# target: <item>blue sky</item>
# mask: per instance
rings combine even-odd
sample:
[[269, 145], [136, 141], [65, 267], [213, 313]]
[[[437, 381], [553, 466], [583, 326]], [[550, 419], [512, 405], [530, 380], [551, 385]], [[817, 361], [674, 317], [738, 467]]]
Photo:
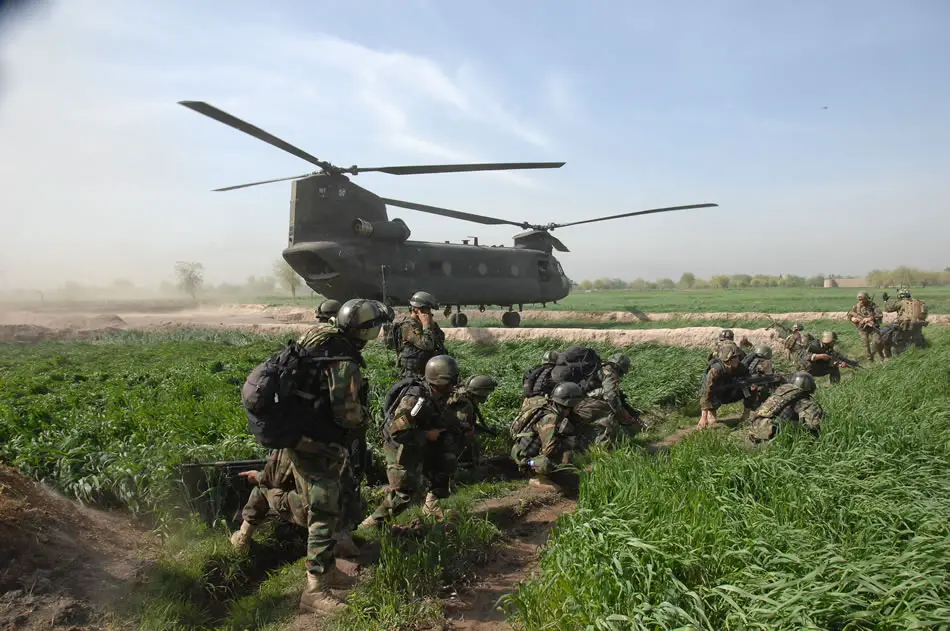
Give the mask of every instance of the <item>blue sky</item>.
[[[748, 1], [579, 2], [543, 1], [461, 3], [430, 0], [280, 3], [117, 0], [52, 1], [0, 29], [0, 164], [4, 164], [0, 194], [0, 284], [56, 286], [64, 281], [107, 282], [122, 276], [154, 284], [169, 276], [176, 259], [203, 261], [210, 281], [233, 280], [267, 273], [286, 242], [289, 182], [220, 194], [214, 187], [309, 172], [310, 165], [175, 104], [182, 99], [206, 100], [336, 164], [364, 166], [465, 161], [566, 160], [560, 171], [409, 176], [361, 175], [356, 181], [382, 195], [533, 222], [568, 221], [658, 206], [717, 201], [720, 207], [587, 225], [555, 232], [572, 251], [559, 257], [572, 278], [677, 276], [681, 273], [856, 273], [903, 264], [934, 268], [949, 266], [950, 150], [950, 40], [945, 35], [950, 5], [940, 0], [769, 3]], [[409, 223], [415, 239], [456, 240], [478, 234], [484, 243], [509, 243], [515, 228], [481, 226], [390, 208]]]

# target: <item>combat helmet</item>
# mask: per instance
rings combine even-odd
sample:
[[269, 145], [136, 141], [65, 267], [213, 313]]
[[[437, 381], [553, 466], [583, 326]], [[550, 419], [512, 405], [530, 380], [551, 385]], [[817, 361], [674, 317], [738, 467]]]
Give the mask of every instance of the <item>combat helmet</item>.
[[792, 331], [794, 332], [802, 330], [804, 328], [803, 325], [799, 322], [795, 322], [792, 327]]
[[439, 305], [435, 297], [430, 293], [423, 291], [418, 291], [412, 295], [409, 301], [410, 306], [417, 308], [422, 308], [437, 309]]
[[911, 297], [911, 293], [908, 289], [904, 288], [900, 288], [897, 295], [899, 299], [910, 299]]
[[814, 378], [810, 373], [801, 371], [793, 374], [793, 375], [789, 383], [793, 386], [806, 392], [811, 393], [815, 391], [816, 386]]
[[630, 370], [631, 362], [629, 356], [623, 353], [615, 353], [607, 359], [606, 363], [613, 364], [619, 369], [622, 374], [626, 374]]
[[498, 383], [491, 375], [474, 375], [467, 380], [466, 384], [466, 388], [469, 392], [482, 399], [487, 399], [497, 387]]
[[457, 362], [452, 356], [446, 355], [437, 355], [428, 360], [425, 366], [424, 373], [425, 380], [430, 384], [436, 386], [440, 386], [457, 385], [459, 377], [459, 368]]
[[347, 337], [364, 342], [372, 340], [378, 337], [382, 325], [388, 318], [377, 301], [357, 298], [346, 301], [340, 308], [336, 316], [336, 327]]
[[337, 315], [342, 305], [338, 300], [328, 299], [319, 304], [316, 310], [316, 318], [322, 320], [327, 321], [332, 317]]
[[719, 335], [719, 341], [723, 341], [727, 340], [734, 341], [734, 332], [729, 329], [723, 329]]
[[571, 382], [564, 382], [557, 385], [552, 392], [550, 396], [551, 400], [560, 405], [570, 408], [574, 407], [585, 398], [585, 394], [578, 384]]
[[831, 344], [837, 341], [837, 334], [832, 331], [823, 331], [820, 339], [822, 344]]
[[721, 345], [717, 352], [717, 356], [723, 363], [727, 363], [734, 358], [740, 356], [740, 350], [737, 345], [732, 342], [728, 342]]
[[555, 364], [558, 359], [560, 354], [556, 351], [551, 350], [546, 352], [542, 356], [542, 364]]
[[772, 359], [772, 350], [771, 346], [763, 344], [755, 347], [754, 352], [757, 355], [766, 359]]
[[857, 294], [857, 300], [868, 299], [869, 297], [867, 293], [868, 292], [862, 291]]

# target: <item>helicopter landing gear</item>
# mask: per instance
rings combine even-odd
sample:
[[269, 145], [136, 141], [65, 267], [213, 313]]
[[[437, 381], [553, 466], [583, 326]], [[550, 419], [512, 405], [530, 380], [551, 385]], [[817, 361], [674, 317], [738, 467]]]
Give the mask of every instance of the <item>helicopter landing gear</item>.
[[450, 323], [453, 327], [464, 328], [467, 326], [468, 320], [467, 315], [463, 313], [459, 312], [451, 315], [449, 319]]
[[514, 311], [509, 311], [502, 314], [502, 322], [505, 327], [512, 328], [517, 328], [520, 324], [521, 317], [519, 313]]

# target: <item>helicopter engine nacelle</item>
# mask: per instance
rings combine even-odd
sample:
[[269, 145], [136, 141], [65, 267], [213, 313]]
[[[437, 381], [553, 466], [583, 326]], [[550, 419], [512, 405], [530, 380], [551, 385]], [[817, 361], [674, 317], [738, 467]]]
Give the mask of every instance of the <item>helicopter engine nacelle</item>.
[[371, 222], [358, 218], [353, 221], [353, 230], [357, 235], [375, 240], [398, 243], [404, 242], [408, 240], [411, 234], [410, 229], [403, 220], [397, 218], [389, 221], [383, 221]]

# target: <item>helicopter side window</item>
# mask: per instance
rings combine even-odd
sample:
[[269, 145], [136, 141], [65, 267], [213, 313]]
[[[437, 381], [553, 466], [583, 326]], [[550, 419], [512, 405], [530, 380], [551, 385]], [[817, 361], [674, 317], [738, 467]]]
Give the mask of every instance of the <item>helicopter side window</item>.
[[538, 266], [539, 278], [541, 282], [546, 282], [550, 280], [550, 270], [549, 266], [548, 261], [544, 260], [538, 260]]

